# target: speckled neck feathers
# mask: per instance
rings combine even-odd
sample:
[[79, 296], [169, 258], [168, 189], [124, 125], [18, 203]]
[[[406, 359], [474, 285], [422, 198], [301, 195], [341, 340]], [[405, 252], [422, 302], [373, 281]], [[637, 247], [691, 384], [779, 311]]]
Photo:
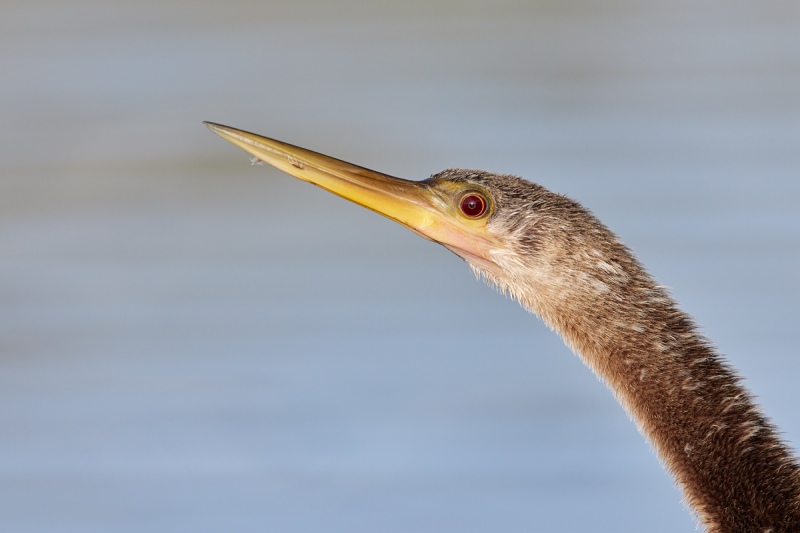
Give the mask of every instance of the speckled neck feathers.
[[448, 170], [432, 178], [477, 183], [492, 193], [496, 208], [487, 228], [505, 243], [492, 257], [502, 273], [490, 273], [473, 266], [478, 274], [544, 320], [612, 390], [654, 446], [665, 465], [683, 488], [686, 500], [708, 532], [800, 532], [800, 469], [795, 458], [754, 402], [736, 374], [702, 335], [688, 316], [680, 310], [665, 289], [657, 285], [618, 238], [581, 205], [522, 179], [474, 171]]

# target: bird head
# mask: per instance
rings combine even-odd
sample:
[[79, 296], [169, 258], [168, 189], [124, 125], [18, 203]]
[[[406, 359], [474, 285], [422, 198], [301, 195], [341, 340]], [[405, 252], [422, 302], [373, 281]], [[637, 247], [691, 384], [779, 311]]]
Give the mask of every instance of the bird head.
[[526, 307], [548, 320], [550, 314], [541, 303], [574, 300], [576, 284], [585, 284], [593, 276], [581, 271], [581, 265], [592, 261], [585, 254], [601, 253], [587, 246], [583, 236], [594, 236], [599, 246], [615, 245], [616, 239], [602, 224], [576, 202], [518, 177], [464, 169], [445, 170], [424, 181], [412, 181], [391, 176], [269, 138], [218, 124], [206, 123], [211, 130], [255, 157], [295, 177], [313, 184], [370, 209], [403, 225], [423, 237], [441, 244], [465, 260], [480, 277], [518, 300]]

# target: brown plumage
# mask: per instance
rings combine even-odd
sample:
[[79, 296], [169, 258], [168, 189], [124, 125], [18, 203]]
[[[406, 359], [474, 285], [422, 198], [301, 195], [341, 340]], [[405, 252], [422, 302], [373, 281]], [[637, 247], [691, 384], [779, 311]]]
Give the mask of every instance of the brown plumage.
[[800, 533], [800, 466], [730, 366], [726, 363], [662, 286], [657, 285], [621, 241], [587, 210], [574, 201], [517, 177], [470, 170], [446, 170], [421, 183], [392, 177], [275, 140], [225, 126], [207, 123], [210, 129], [246, 151], [288, 173], [383, 214], [463, 257], [477, 274], [543, 319], [611, 389], [639, 426], [684, 491], [685, 498], [709, 533]]
[[466, 170], [447, 170], [427, 180], [431, 187], [446, 181], [479, 186], [490, 194], [496, 208], [487, 223], [488, 231], [504, 241], [504, 250], [496, 256], [499, 269], [490, 272], [473, 265], [475, 272], [544, 320], [612, 390], [654, 446], [666, 466], [683, 488], [687, 500], [709, 532], [800, 532], [800, 467], [731, 367], [700, 333], [688, 315], [681, 311], [665, 289], [655, 283], [623, 243], [594, 216], [576, 202], [520, 178]]

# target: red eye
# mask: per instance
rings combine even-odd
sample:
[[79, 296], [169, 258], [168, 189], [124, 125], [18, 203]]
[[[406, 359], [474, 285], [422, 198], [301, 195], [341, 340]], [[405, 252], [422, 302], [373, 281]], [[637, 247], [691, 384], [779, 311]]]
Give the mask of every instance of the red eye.
[[481, 216], [486, 212], [487, 206], [487, 201], [483, 196], [473, 193], [465, 195], [461, 200], [460, 207], [463, 214], [471, 218], [477, 218]]

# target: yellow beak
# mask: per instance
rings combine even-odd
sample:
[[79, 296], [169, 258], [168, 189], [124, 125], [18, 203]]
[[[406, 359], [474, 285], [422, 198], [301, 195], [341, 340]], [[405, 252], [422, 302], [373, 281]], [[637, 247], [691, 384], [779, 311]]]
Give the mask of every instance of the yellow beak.
[[368, 208], [402, 224], [425, 238], [442, 244], [469, 262], [487, 270], [494, 270], [495, 265], [491, 258], [491, 252], [496, 246], [497, 242], [486, 233], [484, 221], [468, 220], [454, 212], [451, 199], [445, 191], [437, 191], [427, 182], [417, 182], [391, 176], [355, 165], [305, 149], [262, 136], [214, 123], [204, 122], [212, 131], [257, 158], [297, 178], [311, 183], [349, 200]]

